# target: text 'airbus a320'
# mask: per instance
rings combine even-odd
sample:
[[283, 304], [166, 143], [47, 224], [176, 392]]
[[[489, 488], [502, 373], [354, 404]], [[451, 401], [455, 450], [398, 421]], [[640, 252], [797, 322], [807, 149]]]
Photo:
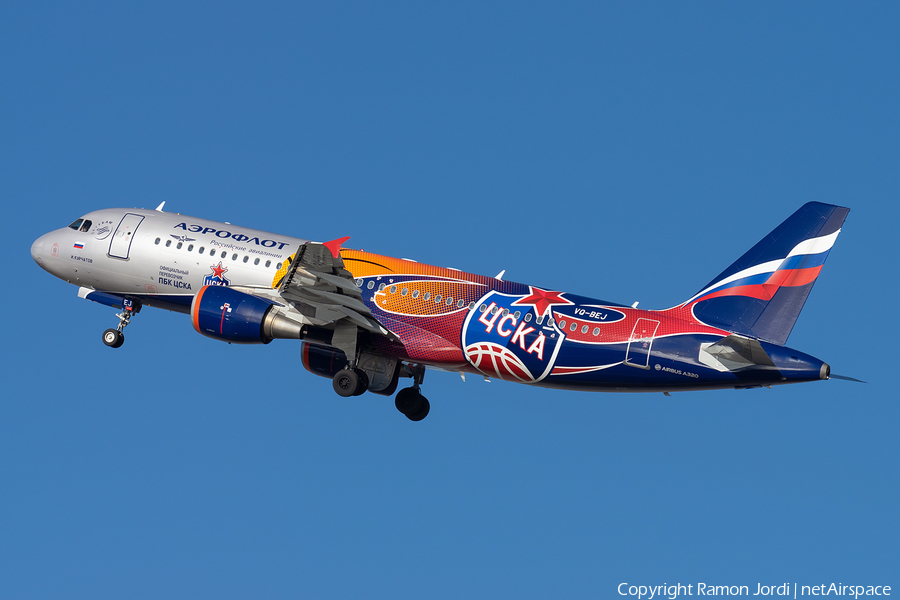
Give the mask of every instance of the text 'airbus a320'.
[[190, 314], [194, 329], [205, 336], [231, 343], [268, 343], [275, 339], [302, 339], [301, 358], [306, 370], [332, 379], [335, 391], [344, 397], [369, 392], [392, 396], [402, 376], [414, 383], [396, 394], [395, 406], [413, 422], [425, 418], [431, 407], [419, 390], [427, 367], [546, 387], [593, 391], [650, 392], [757, 387], [829, 379], [831, 370], [825, 362], [784, 345], [850, 210], [814, 201], [805, 205], [687, 301], [666, 310], [645, 310], [569, 293], [343, 248], [346, 238], [320, 243], [232, 225], [154, 210], [109, 209], [92, 212], [36, 240], [30, 250], [35, 261], [48, 272], [79, 287], [78, 296], [120, 309], [118, 328], [105, 330], [102, 341], [115, 349], [124, 343], [123, 329], [144, 305]]

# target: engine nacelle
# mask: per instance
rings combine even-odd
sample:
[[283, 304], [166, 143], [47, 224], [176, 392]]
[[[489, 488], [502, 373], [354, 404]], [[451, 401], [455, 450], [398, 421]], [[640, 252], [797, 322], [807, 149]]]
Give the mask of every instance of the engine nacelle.
[[[365, 372], [369, 381], [368, 391], [378, 394], [391, 396], [396, 389], [402, 369], [402, 363], [396, 359], [381, 355], [367, 352], [360, 352], [357, 368]], [[332, 347], [312, 343], [304, 342], [301, 349], [301, 361], [304, 367], [313, 374], [331, 379], [339, 371], [347, 367], [348, 361], [343, 351]]]
[[235, 290], [225, 286], [208, 285], [201, 288], [194, 298], [191, 308], [192, 323], [196, 331], [210, 338], [229, 342], [245, 344], [268, 343], [277, 338], [298, 339], [302, 337], [302, 325], [284, 317], [276, 312], [272, 301]]
[[347, 367], [348, 361], [343, 351], [330, 347], [304, 342], [301, 349], [301, 361], [305, 369], [314, 374], [331, 379], [339, 371]]

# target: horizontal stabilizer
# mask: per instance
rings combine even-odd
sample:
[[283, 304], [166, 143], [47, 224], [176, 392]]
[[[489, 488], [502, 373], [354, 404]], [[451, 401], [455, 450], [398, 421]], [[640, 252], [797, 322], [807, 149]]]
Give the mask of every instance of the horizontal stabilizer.
[[713, 343], [701, 344], [699, 359], [701, 363], [720, 371], [732, 371], [755, 366], [767, 366], [775, 368], [773, 361], [765, 351], [759, 341], [736, 335], [730, 335]]

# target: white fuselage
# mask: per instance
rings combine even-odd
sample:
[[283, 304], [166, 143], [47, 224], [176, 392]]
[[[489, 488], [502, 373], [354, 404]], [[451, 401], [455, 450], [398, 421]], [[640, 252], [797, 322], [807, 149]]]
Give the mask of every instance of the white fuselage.
[[204, 284], [228, 281], [234, 285], [271, 287], [274, 276], [283, 263], [305, 240], [198, 218], [151, 210], [121, 208], [95, 211], [84, 215], [78, 228], [65, 227], [43, 235], [34, 242], [31, 251], [35, 261], [54, 276], [76, 285], [122, 295], [138, 297], [146, 304], [187, 313], [194, 295]]

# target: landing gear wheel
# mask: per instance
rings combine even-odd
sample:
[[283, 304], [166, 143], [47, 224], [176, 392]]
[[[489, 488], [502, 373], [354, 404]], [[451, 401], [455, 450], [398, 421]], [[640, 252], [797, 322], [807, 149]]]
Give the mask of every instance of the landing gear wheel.
[[408, 418], [413, 421], [419, 421], [425, 418], [430, 410], [430, 404], [426, 398], [414, 387], [409, 387], [398, 392], [395, 401], [396, 408]]
[[105, 345], [115, 348], [120, 347], [124, 342], [124, 334], [116, 329], [107, 329], [103, 334], [102, 338]]
[[355, 394], [359, 386], [360, 380], [358, 375], [355, 371], [347, 369], [343, 369], [334, 375], [333, 382], [333, 387], [336, 393], [343, 397], [349, 397]]
[[413, 414], [407, 414], [406, 417], [412, 421], [417, 422], [422, 420], [429, 414], [430, 408], [430, 404], [426, 397], [420, 395], [421, 403], [419, 411]]
[[359, 379], [356, 390], [353, 395], [357, 396], [361, 395], [367, 391], [369, 385], [369, 381], [368, 377], [364, 371], [360, 369], [353, 369]]

